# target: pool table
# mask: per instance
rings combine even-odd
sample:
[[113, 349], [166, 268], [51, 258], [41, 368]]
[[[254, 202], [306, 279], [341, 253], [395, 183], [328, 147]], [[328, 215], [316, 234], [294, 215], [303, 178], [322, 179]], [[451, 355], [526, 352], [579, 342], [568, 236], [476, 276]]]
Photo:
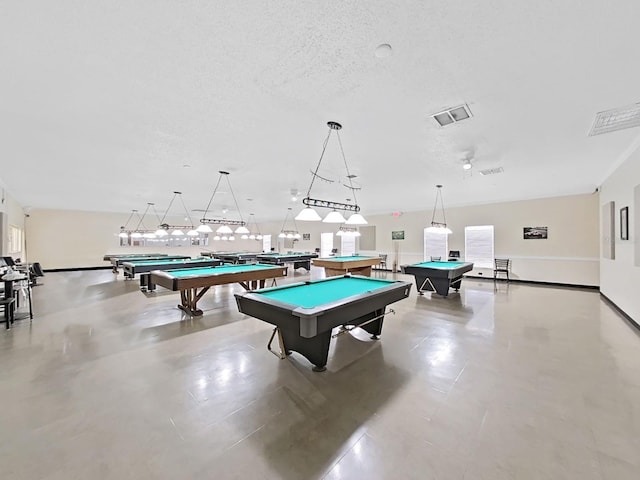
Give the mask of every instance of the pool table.
[[457, 292], [461, 285], [463, 274], [473, 269], [473, 263], [468, 262], [440, 261], [431, 261], [408, 265], [401, 266], [402, 273], [414, 275], [418, 292], [421, 296], [426, 291], [434, 291], [443, 296], [447, 296], [450, 288], [454, 288]]
[[181, 297], [181, 304], [177, 307], [193, 316], [199, 316], [203, 314], [202, 310], [197, 308], [197, 303], [211, 286], [233, 283], [238, 283], [247, 290], [251, 290], [264, 287], [267, 279], [273, 279], [275, 284], [275, 278], [286, 277], [287, 267], [259, 264], [252, 264], [230, 265], [226, 264], [215, 267], [210, 267], [161, 271], [157, 270], [151, 271], [149, 283], [162, 286], [173, 291], [180, 291]]
[[104, 255], [103, 260], [105, 261], [109, 261], [109, 262], [114, 258], [119, 258], [123, 259], [128, 257], [129, 258], [138, 257], [136, 258], [145, 257], [158, 257], [167, 256], [167, 254], [153, 253], [149, 253], [147, 254], [108, 254]]
[[156, 257], [154, 256], [140, 256], [121, 258], [111, 258], [111, 262], [113, 266], [114, 273], [118, 273], [119, 266], [120, 268], [124, 262], [144, 261], [157, 260], [168, 260], [189, 259], [189, 256], [181, 255], [168, 255], [164, 254]]
[[371, 267], [379, 264], [381, 260], [379, 256], [373, 257], [355, 255], [353, 256], [343, 256], [316, 258], [312, 262], [313, 266], [324, 267], [325, 273], [327, 277], [341, 275], [350, 273], [367, 276], [371, 276]]
[[151, 291], [155, 290], [155, 284], [149, 283], [150, 272], [154, 270], [166, 270], [181, 269], [196, 268], [214, 266], [218, 266], [222, 264], [221, 260], [208, 258], [195, 258], [197, 259], [148, 260], [126, 261], [122, 263], [123, 270], [125, 277], [133, 279], [136, 274], [140, 274], [140, 286], [143, 291], [147, 290]]
[[262, 263], [268, 264], [283, 265], [286, 263], [293, 263], [294, 270], [299, 268], [303, 268], [309, 271], [311, 264], [311, 259], [317, 258], [319, 254], [313, 253], [298, 253], [280, 254], [271, 253], [267, 254], [262, 254], [257, 256], [257, 260]]
[[[235, 295], [239, 311], [276, 326], [267, 347], [281, 359], [295, 351], [307, 358], [314, 366], [313, 371], [325, 371], [333, 327], [343, 326], [341, 333], [359, 326], [372, 335], [375, 340], [381, 333], [386, 306], [409, 296], [411, 286], [410, 282], [378, 279], [347, 274], [319, 280], [296, 283], [279, 287], [262, 289], [254, 292], [247, 292]], [[271, 350], [271, 344], [276, 333], [280, 343], [280, 354]]]
[[213, 257], [221, 260], [226, 263], [239, 264], [244, 264], [249, 262], [256, 261], [256, 257], [261, 253], [251, 252], [229, 252], [225, 253], [219, 252], [221, 253], [214, 253]]

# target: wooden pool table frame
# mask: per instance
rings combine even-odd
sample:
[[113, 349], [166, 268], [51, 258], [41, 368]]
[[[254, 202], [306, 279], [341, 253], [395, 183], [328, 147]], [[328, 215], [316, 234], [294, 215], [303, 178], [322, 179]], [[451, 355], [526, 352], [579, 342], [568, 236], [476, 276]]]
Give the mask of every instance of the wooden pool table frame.
[[268, 265], [259, 265], [264, 268], [238, 272], [222, 273], [214, 273], [206, 275], [197, 274], [181, 277], [172, 276], [170, 271], [155, 270], [151, 272], [149, 282], [163, 287], [173, 291], [180, 291], [181, 304], [177, 307], [192, 316], [201, 316], [203, 311], [197, 308], [197, 303], [208, 290], [212, 286], [234, 283], [238, 283], [244, 288], [249, 291], [264, 287], [267, 279], [272, 279], [275, 285], [276, 278], [287, 277], [287, 267]]
[[380, 257], [363, 257], [361, 259], [339, 260], [331, 258], [316, 258], [311, 261], [314, 266], [325, 268], [326, 277], [342, 275], [349, 273], [370, 277], [372, 266], [380, 264]]

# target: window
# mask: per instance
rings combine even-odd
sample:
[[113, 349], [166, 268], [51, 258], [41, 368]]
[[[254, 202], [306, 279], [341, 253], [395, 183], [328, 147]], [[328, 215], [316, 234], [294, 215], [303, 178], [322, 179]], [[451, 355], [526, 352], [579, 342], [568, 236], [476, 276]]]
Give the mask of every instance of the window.
[[465, 262], [474, 262], [474, 268], [493, 268], [494, 262], [494, 225], [487, 226], [473, 226], [465, 227]]
[[8, 250], [8, 254], [22, 253], [23, 238], [23, 231], [18, 227], [14, 225], [9, 225]]
[[321, 233], [321, 248], [320, 257], [329, 257], [333, 248], [333, 233]]
[[433, 257], [440, 257], [442, 261], [446, 261], [448, 256], [448, 236], [449, 235], [437, 232], [428, 232], [425, 227], [424, 234], [424, 260], [429, 261]]
[[340, 237], [341, 241], [341, 255], [345, 256], [349, 256], [355, 254], [356, 248], [356, 237], [351, 235], [344, 235]]

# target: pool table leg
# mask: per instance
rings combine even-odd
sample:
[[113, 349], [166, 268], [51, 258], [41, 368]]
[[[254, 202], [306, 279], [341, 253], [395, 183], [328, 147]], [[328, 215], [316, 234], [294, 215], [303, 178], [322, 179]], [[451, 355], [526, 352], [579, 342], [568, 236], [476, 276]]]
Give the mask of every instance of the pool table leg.
[[199, 316], [203, 315], [203, 311], [197, 308], [197, 303], [210, 287], [204, 287], [198, 293], [197, 288], [191, 288], [180, 291], [181, 297], [181, 303], [178, 308], [193, 316]]
[[295, 351], [299, 353], [309, 360], [314, 366], [312, 371], [319, 372], [326, 370], [326, 366], [331, 338], [331, 330], [317, 334], [316, 336], [309, 338], [301, 337], [298, 332], [292, 330], [280, 328], [283, 343], [282, 348], [287, 355], [291, 351]]
[[379, 309], [367, 315], [358, 318], [349, 323], [349, 324], [358, 326], [370, 334], [371, 334], [371, 339], [378, 340], [381, 333], [384, 319], [385, 309]]

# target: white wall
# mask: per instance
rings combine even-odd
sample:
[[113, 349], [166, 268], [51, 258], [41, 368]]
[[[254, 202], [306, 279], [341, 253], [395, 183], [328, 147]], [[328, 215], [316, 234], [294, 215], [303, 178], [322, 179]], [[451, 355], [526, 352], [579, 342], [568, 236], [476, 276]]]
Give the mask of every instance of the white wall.
[[[640, 298], [638, 294], [640, 285], [640, 266], [634, 266], [634, 248], [636, 256], [640, 256], [640, 239], [638, 233], [640, 226], [636, 223], [640, 205], [634, 205], [634, 188], [640, 184], [640, 147], [619, 167], [609, 177], [602, 185], [600, 191], [600, 206], [610, 201], [615, 201], [615, 260], [600, 258], [601, 292], [609, 298], [628, 315], [640, 324]], [[629, 240], [620, 240], [620, 208], [629, 206]]]
[[[453, 233], [449, 237], [449, 250], [461, 250], [464, 258], [464, 227], [474, 225], [495, 225], [495, 257], [512, 259], [512, 278], [524, 280], [595, 286], [599, 285], [599, 210], [598, 195], [579, 195], [453, 208], [446, 208], [446, 220]], [[423, 229], [430, 225], [432, 213], [430, 209], [419, 212], [410, 212], [397, 217], [391, 215], [367, 217], [370, 223], [376, 225], [376, 252], [360, 252], [365, 253], [388, 253], [388, 266], [401, 265], [423, 261]], [[548, 240], [523, 240], [523, 226], [548, 226]], [[405, 230], [405, 240], [391, 241], [391, 232]], [[493, 277], [492, 269], [476, 269], [470, 274]]]
[[[490, 224], [495, 226], [495, 256], [513, 258], [513, 277], [517, 279], [583, 285], [599, 285], [599, 242], [598, 238], [599, 206], [597, 194], [572, 196], [446, 209], [447, 221], [454, 232], [449, 239], [449, 249], [464, 251], [464, 226]], [[118, 229], [126, 220], [127, 214], [50, 210], [39, 209], [31, 212], [28, 234], [30, 257], [35, 261], [40, 261], [45, 268], [69, 268], [103, 266], [102, 256], [107, 253], [151, 252], [188, 254], [195, 257], [203, 250], [238, 251], [261, 251], [261, 243], [249, 240], [230, 242], [211, 242], [210, 247], [163, 247], [118, 247]], [[361, 254], [388, 253], [388, 266], [422, 262], [423, 229], [431, 222], [431, 209], [404, 214], [398, 218], [389, 215], [367, 216], [370, 224], [376, 226], [376, 250]], [[297, 222], [300, 233], [309, 233], [312, 239], [297, 241], [291, 249], [277, 236], [282, 226], [282, 221], [259, 224], [262, 234], [272, 234], [272, 241], [277, 250], [311, 251], [320, 246], [320, 233], [337, 231], [338, 226], [314, 222]], [[526, 226], [549, 226], [549, 240], [523, 240], [522, 228]], [[391, 241], [391, 230], [405, 230], [405, 241]], [[492, 270], [478, 270], [471, 273], [492, 276]], [[147, 227], [153, 227], [153, 221]]]
[[[9, 225], [13, 225], [24, 230], [25, 224], [25, 213], [22, 207], [0, 181], [0, 212], [3, 213], [3, 221], [0, 230], [2, 237], [0, 241], [0, 250], [3, 256], [9, 255], [8, 248], [8, 235]], [[24, 240], [20, 254], [12, 253], [13, 256], [25, 260], [24, 244]]]

